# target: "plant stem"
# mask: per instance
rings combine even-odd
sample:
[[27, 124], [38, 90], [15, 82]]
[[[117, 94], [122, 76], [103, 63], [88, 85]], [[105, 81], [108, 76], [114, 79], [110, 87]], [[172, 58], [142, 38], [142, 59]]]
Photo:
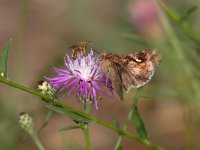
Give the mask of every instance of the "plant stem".
[[[128, 114], [128, 117], [124, 125], [123, 130], [126, 131], [128, 127], [128, 124], [132, 117], [133, 117], [133, 113], [134, 109], [133, 109], [137, 103], [140, 97], [142, 89], [137, 89], [135, 95], [135, 97], [133, 99], [133, 103], [130, 110]], [[114, 150], [118, 150], [118, 149], [120, 146], [122, 141], [122, 137], [124, 136], [120, 135], [119, 134], [116, 145], [115, 146]]]
[[88, 150], [92, 150], [92, 146], [90, 140], [88, 126], [88, 124], [86, 124], [83, 126], [83, 130], [82, 128], [84, 135], [85, 139], [88, 149]]
[[114, 126], [108, 123], [94, 117], [94, 116], [87, 114], [72, 107], [55, 99], [53, 99], [50, 97], [41, 93], [26, 87], [22, 85], [16, 83], [12, 81], [6, 79], [2, 77], [0, 77], [0, 82], [1, 82], [12, 87], [23, 90], [24, 91], [30, 93], [39, 97], [44, 101], [47, 102], [52, 102], [56, 105], [62, 108], [65, 108], [71, 111], [72, 112], [76, 113], [83, 116], [84, 117], [91, 120], [92, 121], [100, 125], [110, 129], [129, 138], [142, 144], [145, 145], [153, 150], [164, 150], [164, 149], [158, 146], [153, 144], [150, 142], [132, 134]]
[[34, 130], [31, 134], [30, 132], [30, 135], [33, 140], [37, 146], [39, 150], [45, 150], [45, 149], [39, 139], [36, 133], [35, 132]]
[[[89, 132], [89, 124], [86, 124], [86, 123], [82, 125], [82, 128], [85, 139], [88, 149], [88, 150], [92, 150], [92, 145], [90, 141]], [[87, 105], [86, 101], [84, 104], [84, 111], [87, 115], [89, 113], [90, 109], [90, 105], [89, 104]]]

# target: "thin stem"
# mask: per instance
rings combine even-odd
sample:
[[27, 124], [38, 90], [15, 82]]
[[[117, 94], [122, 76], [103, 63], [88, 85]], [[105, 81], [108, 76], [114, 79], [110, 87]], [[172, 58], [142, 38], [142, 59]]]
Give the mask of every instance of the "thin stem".
[[[133, 113], [134, 109], [133, 109], [139, 100], [141, 94], [141, 90], [143, 89], [137, 89], [135, 95], [135, 97], [133, 99], [133, 103], [129, 112], [128, 115], [127, 119], [124, 125], [123, 130], [126, 131], [128, 127], [128, 124], [133, 116]], [[120, 147], [122, 140], [123, 136], [121, 135], [119, 135], [115, 146], [114, 150], [116, 150]]]
[[30, 132], [30, 135], [34, 142], [37, 146], [39, 150], [45, 150], [45, 149], [39, 139], [36, 133], [35, 132], [34, 130], [31, 134]]
[[86, 124], [83, 126], [83, 130], [82, 128], [84, 135], [85, 139], [88, 149], [88, 150], [92, 150], [92, 146], [90, 140], [89, 133], [88, 124]]
[[26, 87], [22, 85], [16, 83], [12, 81], [6, 79], [2, 77], [0, 77], [0, 82], [1, 82], [12, 87], [23, 90], [24, 91], [37, 96], [41, 98], [42, 98], [43, 101], [48, 102], [52, 102], [52, 100], [54, 104], [62, 108], [65, 108], [71, 111], [72, 112], [76, 113], [83, 116], [84, 117], [91, 120], [92, 121], [100, 125], [110, 129], [131, 139], [145, 145], [153, 150], [164, 150], [164, 149], [158, 146], [153, 144], [150, 142], [132, 134], [114, 126], [108, 123], [94, 117], [94, 116], [87, 114], [72, 107], [59, 101], [41, 93]]
[[[88, 150], [92, 150], [92, 145], [90, 141], [89, 132], [89, 124], [83, 124], [82, 127], [83, 132], [85, 139], [88, 149]], [[90, 109], [90, 105], [89, 104], [87, 105], [86, 101], [84, 104], [84, 111], [87, 115], [89, 113]]]

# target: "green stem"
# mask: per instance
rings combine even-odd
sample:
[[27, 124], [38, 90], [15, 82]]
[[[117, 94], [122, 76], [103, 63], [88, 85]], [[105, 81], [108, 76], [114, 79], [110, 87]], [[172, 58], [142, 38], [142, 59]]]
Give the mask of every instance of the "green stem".
[[[139, 100], [141, 93], [142, 89], [137, 89], [135, 95], [134, 100], [133, 98], [133, 103], [130, 110], [128, 114], [128, 117], [124, 125], [123, 130], [126, 131], [128, 127], [128, 124], [133, 116], [133, 113], [134, 109], [133, 109]], [[114, 150], [118, 150], [118, 149], [120, 146], [122, 141], [122, 137], [124, 136], [120, 135], [119, 135], [115, 146]]]
[[[92, 145], [90, 141], [89, 132], [89, 124], [83, 124], [82, 127], [83, 132], [85, 139], [88, 149], [88, 150], [92, 150]], [[90, 109], [90, 105], [89, 104], [87, 105], [86, 101], [84, 104], [84, 111], [87, 115], [89, 113]]]
[[45, 150], [45, 149], [39, 139], [36, 133], [35, 132], [34, 130], [31, 134], [30, 132], [30, 135], [33, 140], [37, 146], [39, 150]]
[[83, 130], [84, 135], [85, 139], [88, 149], [88, 150], [92, 150], [92, 146], [90, 140], [89, 133], [88, 124], [85, 124], [82, 130]]
[[108, 123], [98, 119], [91, 115], [87, 114], [72, 107], [59, 101], [41, 93], [26, 87], [22, 85], [16, 83], [12, 81], [6, 79], [2, 77], [0, 77], [0, 82], [18, 89], [20, 89], [26, 92], [30, 93], [39, 97], [42, 98], [43, 101], [48, 102], [52, 102], [52, 100], [54, 104], [62, 108], [65, 108], [71, 111], [72, 112], [76, 113], [83, 116], [88, 119], [89, 119], [94, 122], [100, 125], [110, 129], [131, 139], [145, 145], [153, 150], [164, 150], [164, 149], [158, 146], [153, 144], [150, 142], [132, 134], [114, 126]]

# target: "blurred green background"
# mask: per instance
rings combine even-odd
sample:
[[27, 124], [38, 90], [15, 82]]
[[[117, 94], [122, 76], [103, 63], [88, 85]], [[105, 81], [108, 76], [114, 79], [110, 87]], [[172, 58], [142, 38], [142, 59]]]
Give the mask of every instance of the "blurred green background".
[[[140, 111], [149, 134], [150, 141], [163, 147], [170, 150], [196, 150], [200, 149], [199, 138], [200, 140], [200, 90], [199, 81], [200, 73], [199, 69], [200, 61], [200, 35], [199, 22], [200, 12], [195, 6], [199, 6], [200, 2], [196, 0], [168, 1], [163, 1], [173, 11], [170, 18], [162, 9], [155, 0], [102, 0], [95, 1], [89, 0], [80, 1], [76, 0], [41, 0], [0, 0], [0, 49], [9, 37], [13, 38], [13, 44], [10, 52], [9, 63], [9, 79], [32, 88], [37, 88], [37, 82], [45, 76], [49, 76], [53, 75], [49, 69], [54, 66], [62, 67], [63, 63], [63, 59], [68, 47], [80, 41], [91, 41], [96, 44], [98, 48], [119, 54], [137, 51], [147, 48], [153, 48], [158, 50], [162, 56], [162, 61], [160, 66], [153, 78], [145, 88], [139, 106]], [[21, 111], [31, 113], [35, 121], [35, 127], [37, 131], [44, 119], [47, 111], [43, 102], [39, 98], [13, 88], [0, 84], [0, 150], [33, 150], [37, 149], [33, 142], [18, 125], [18, 115]], [[54, 115], [47, 127], [38, 132], [40, 138], [47, 150], [83, 150], [87, 148], [81, 130], [74, 130], [67, 132], [58, 133], [58, 129], [74, 123], [66, 118], [58, 115]], [[125, 95], [125, 101], [111, 100], [105, 98], [99, 104], [99, 112], [92, 108], [91, 113], [97, 117], [111, 123], [114, 117], [118, 119], [122, 126], [125, 121], [131, 105], [135, 90], [135, 88]], [[94, 150], [109, 150], [113, 149], [118, 135], [112, 131], [98, 125], [93, 124], [90, 129], [91, 140]], [[123, 145], [125, 150], [145, 150], [149, 148], [125, 138], [124, 138]], [[74, 96], [64, 98], [65, 102], [81, 110], [81, 104], [77, 102]], [[129, 130], [135, 134], [134, 127], [130, 124]], [[192, 10], [196, 10], [191, 14]]]

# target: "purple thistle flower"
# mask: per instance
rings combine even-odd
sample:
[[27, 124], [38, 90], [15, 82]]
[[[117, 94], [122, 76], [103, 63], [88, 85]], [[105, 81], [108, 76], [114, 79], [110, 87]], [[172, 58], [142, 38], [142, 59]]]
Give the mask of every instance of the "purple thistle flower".
[[63, 86], [60, 91], [61, 92], [68, 88], [70, 89], [67, 94], [68, 97], [76, 88], [76, 92], [75, 94], [78, 99], [85, 102], [89, 102], [93, 101], [97, 110], [98, 110], [97, 101], [97, 92], [102, 93], [107, 96], [110, 97], [100, 86], [100, 85], [104, 85], [105, 86], [112, 92], [111, 81], [106, 82], [106, 74], [103, 72], [99, 63], [99, 58], [94, 56], [92, 49], [88, 54], [89, 55], [85, 56], [82, 54], [78, 55], [76, 59], [72, 58], [73, 57], [66, 56], [65, 60], [65, 64], [66, 70], [61, 69], [57, 68], [53, 68], [53, 71], [57, 74], [56, 76], [51, 78], [46, 78], [50, 81], [49, 83], [56, 89], [62, 85], [64, 85]]

